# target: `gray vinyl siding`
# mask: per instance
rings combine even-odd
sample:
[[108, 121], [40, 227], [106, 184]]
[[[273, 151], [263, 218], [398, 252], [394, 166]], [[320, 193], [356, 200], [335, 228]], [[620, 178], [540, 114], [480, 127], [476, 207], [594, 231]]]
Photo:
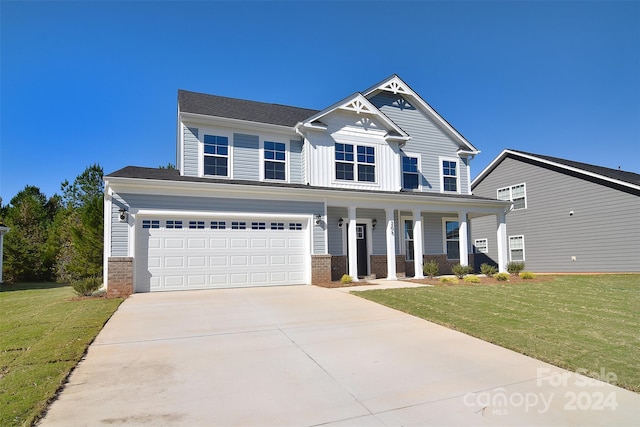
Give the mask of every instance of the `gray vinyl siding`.
[[327, 216], [328, 238], [328, 250], [330, 255], [346, 255], [346, 251], [343, 247], [343, 242], [342, 237], [343, 229], [338, 227], [338, 222], [340, 218], [346, 218], [348, 215], [347, 209], [338, 207], [327, 207]]
[[302, 141], [298, 140], [290, 140], [290, 183], [303, 183], [302, 158], [302, 151], [303, 145]]
[[[457, 218], [457, 213], [447, 214], [423, 212], [422, 214], [423, 232], [423, 255], [439, 255], [444, 253], [443, 246], [443, 239], [442, 218]], [[397, 246], [400, 247], [401, 243], [402, 235], [404, 232], [404, 220], [413, 218], [412, 212], [401, 212], [402, 221], [397, 221], [399, 229], [398, 233], [398, 241]]]
[[[439, 161], [439, 156], [454, 158], [458, 158], [457, 151], [461, 147], [432, 120], [416, 108], [405, 102], [401, 95], [394, 95], [388, 92], [382, 92], [369, 100], [402, 129], [412, 137], [403, 148], [404, 152], [421, 154], [421, 167], [422, 175], [421, 179], [423, 191], [440, 192], [440, 171], [442, 167]], [[466, 169], [460, 160], [460, 184], [462, 194], [467, 194], [468, 190]]]
[[184, 133], [183, 138], [184, 148], [183, 169], [182, 173], [186, 176], [198, 176], [199, 167], [199, 151], [198, 128], [184, 127]]
[[129, 228], [127, 222], [120, 222], [119, 219], [120, 209], [128, 210], [129, 206], [121, 197], [114, 193], [112, 197], [111, 220], [111, 249], [110, 256], [117, 257], [121, 257], [128, 256], [128, 238]]
[[361, 208], [356, 211], [357, 218], [366, 219], [377, 219], [377, 226], [372, 231], [371, 235], [366, 237], [372, 239], [372, 255], [386, 255], [386, 214], [384, 210], [374, 209], [367, 209]]
[[[507, 236], [524, 235], [526, 269], [537, 272], [615, 272], [640, 271], [640, 196], [631, 194], [603, 185], [507, 157], [473, 190], [476, 195], [496, 198], [496, 189], [526, 183], [527, 209], [512, 211], [507, 216]], [[489, 254], [493, 260], [497, 260], [496, 222], [494, 217], [474, 219], [472, 229], [473, 239], [488, 238]], [[574, 255], [577, 261], [570, 261]]]
[[259, 163], [260, 159], [259, 148], [259, 137], [256, 135], [250, 135], [234, 133], [233, 138], [233, 178], [241, 180], [259, 180]]
[[[174, 210], [177, 216], [181, 215], [185, 211], [210, 212], [227, 212], [236, 213], [245, 212], [253, 214], [280, 214], [284, 217], [294, 214], [312, 215], [324, 212], [324, 204], [320, 202], [314, 202], [258, 200], [227, 198], [219, 198], [184, 196], [169, 196], [134, 194], [122, 194], [119, 196], [129, 204], [132, 208], [143, 209]], [[313, 225], [313, 254], [325, 254], [325, 234], [323, 225]]]

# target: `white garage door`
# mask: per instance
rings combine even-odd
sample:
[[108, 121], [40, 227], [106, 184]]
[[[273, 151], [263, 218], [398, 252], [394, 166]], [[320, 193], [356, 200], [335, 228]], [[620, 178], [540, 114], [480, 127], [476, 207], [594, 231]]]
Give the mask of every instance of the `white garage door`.
[[304, 284], [308, 263], [308, 249], [306, 223], [300, 220], [230, 219], [146, 218], [137, 220], [136, 292], [276, 285]]

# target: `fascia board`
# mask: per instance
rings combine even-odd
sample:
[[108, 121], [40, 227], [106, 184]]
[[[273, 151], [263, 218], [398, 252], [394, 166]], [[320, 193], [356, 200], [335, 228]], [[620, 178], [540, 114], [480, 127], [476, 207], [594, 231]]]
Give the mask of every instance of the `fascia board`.
[[209, 126], [219, 125], [236, 129], [240, 131], [245, 130], [268, 132], [290, 135], [295, 135], [294, 127], [255, 122], [237, 119], [205, 115], [194, 113], [181, 112], [180, 115], [180, 121]]
[[467, 210], [479, 213], [493, 214], [507, 209], [511, 206], [511, 202], [496, 200], [453, 199], [446, 197], [431, 196], [427, 199], [419, 194], [397, 193], [371, 193], [356, 191], [348, 191], [319, 188], [306, 188], [276, 187], [218, 183], [171, 181], [114, 177], [110, 177], [110, 186], [116, 192], [124, 193], [129, 192], [138, 194], [173, 195], [204, 197], [223, 197], [234, 198], [268, 199], [279, 198], [289, 200], [310, 201], [327, 200], [327, 203], [337, 206], [351, 206], [355, 204], [361, 207], [381, 208], [381, 203], [387, 203], [395, 209], [414, 209], [422, 207], [426, 211], [432, 211], [450, 212], [458, 210]]
[[484, 179], [486, 175], [502, 161], [506, 155], [509, 150], [505, 149], [488, 165], [474, 178], [471, 184], [471, 190]]

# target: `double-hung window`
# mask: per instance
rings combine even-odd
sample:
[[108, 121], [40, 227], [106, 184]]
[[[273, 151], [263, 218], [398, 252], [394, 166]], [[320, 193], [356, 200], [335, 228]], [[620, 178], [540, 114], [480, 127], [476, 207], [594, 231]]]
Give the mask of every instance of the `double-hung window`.
[[418, 157], [411, 157], [403, 156], [402, 159], [402, 167], [403, 189], [414, 190], [419, 188]]
[[405, 254], [405, 258], [408, 262], [414, 260], [414, 227], [413, 220], [404, 220], [404, 232]]
[[446, 251], [447, 259], [460, 259], [459, 246], [459, 221], [444, 220], [445, 232], [445, 239]]
[[375, 171], [375, 151], [374, 147], [366, 146], [356, 146], [349, 144], [335, 143], [335, 160], [336, 180], [342, 180], [364, 182], [376, 182]]
[[526, 190], [526, 183], [520, 184], [508, 187], [500, 188], [497, 191], [497, 198], [500, 200], [506, 200], [514, 202], [514, 210], [527, 209]]
[[457, 192], [459, 187], [458, 182], [459, 173], [458, 168], [458, 162], [453, 160], [448, 160], [444, 159], [446, 160], [442, 160], [442, 185], [443, 191], [448, 192]]
[[204, 135], [204, 175], [215, 176], [228, 176], [228, 160], [229, 150], [228, 137], [211, 135]]
[[509, 236], [509, 245], [510, 261], [521, 262], [525, 261], [524, 246], [524, 235], [518, 235], [516, 236]]
[[488, 240], [485, 238], [481, 239], [475, 239], [474, 245], [476, 254], [477, 253], [488, 253]]
[[264, 141], [264, 175], [265, 179], [280, 180], [286, 180], [286, 144], [277, 142]]

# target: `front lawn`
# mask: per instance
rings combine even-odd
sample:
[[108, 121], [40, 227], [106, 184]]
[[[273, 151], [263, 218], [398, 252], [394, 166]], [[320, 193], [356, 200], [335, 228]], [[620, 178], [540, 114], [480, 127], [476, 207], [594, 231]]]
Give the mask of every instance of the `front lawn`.
[[89, 345], [122, 301], [121, 299], [92, 298], [77, 298], [70, 287], [51, 283], [1, 285], [0, 290], [0, 426], [32, 425], [40, 416], [68, 375], [82, 357]]
[[554, 276], [553, 280], [497, 284], [460, 284], [418, 288], [363, 291], [356, 294], [365, 298], [468, 334], [572, 371], [585, 371], [588, 375], [611, 382], [633, 391], [640, 392], [640, 370], [637, 365], [640, 358], [640, 275], [575, 275], [571, 276]]

